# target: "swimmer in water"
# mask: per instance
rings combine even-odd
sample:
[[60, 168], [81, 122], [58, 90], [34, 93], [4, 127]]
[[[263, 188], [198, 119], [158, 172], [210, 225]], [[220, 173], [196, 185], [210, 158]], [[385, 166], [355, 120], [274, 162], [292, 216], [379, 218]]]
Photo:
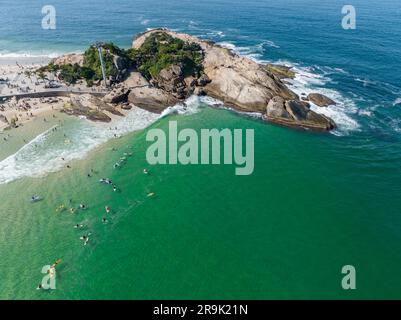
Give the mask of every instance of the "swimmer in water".
[[82, 224], [77, 224], [73, 227], [76, 229], [81, 229], [85, 226]]
[[111, 210], [110, 207], [106, 206], [105, 209], [106, 213], [110, 213]]

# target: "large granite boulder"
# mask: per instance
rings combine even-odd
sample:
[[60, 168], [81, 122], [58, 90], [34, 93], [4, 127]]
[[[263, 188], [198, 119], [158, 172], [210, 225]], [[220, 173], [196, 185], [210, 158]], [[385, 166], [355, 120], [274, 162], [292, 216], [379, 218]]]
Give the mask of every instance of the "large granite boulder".
[[151, 87], [136, 87], [131, 89], [128, 97], [128, 101], [138, 107], [155, 113], [160, 113], [168, 107], [172, 106], [178, 103], [180, 101], [172, 95], [163, 90], [159, 88]]
[[328, 97], [322, 94], [316, 93], [312, 93], [307, 96], [309, 101], [320, 107], [327, 107], [331, 105], [336, 105], [336, 102], [331, 99]]
[[273, 74], [279, 78], [282, 79], [294, 79], [296, 75], [294, 71], [292, 71], [292, 67], [288, 67], [283, 65], [272, 64], [268, 64], [263, 67], [267, 70], [267, 71]]
[[333, 120], [325, 116], [312, 111], [307, 103], [296, 100], [291, 100], [285, 101], [282, 97], [276, 96], [269, 101], [264, 118], [266, 120], [270, 122], [289, 127], [296, 127], [318, 131], [328, 131], [334, 129], [336, 125]]
[[212, 97], [221, 100], [235, 109], [242, 111], [253, 112], [264, 112], [269, 101], [275, 96], [279, 96], [285, 99], [296, 99], [297, 95], [291, 91], [282, 83], [280, 79], [268, 73], [265, 69], [255, 62], [247, 58], [236, 55], [227, 49], [216, 46], [210, 46], [206, 52], [204, 64], [204, 72], [212, 82], [205, 86], [204, 91]]
[[188, 95], [188, 90], [186, 85], [182, 68], [178, 65], [172, 65], [167, 68], [161, 70], [159, 74], [155, 80], [155, 84], [160, 88], [172, 94], [178, 99], [185, 99]]
[[82, 54], [78, 54], [72, 53], [74, 54], [67, 54], [56, 58], [51, 61], [53, 64], [61, 66], [62, 65], [69, 64], [73, 64], [71, 65], [77, 64], [81, 66], [83, 66], [84, 60], [84, 55]]

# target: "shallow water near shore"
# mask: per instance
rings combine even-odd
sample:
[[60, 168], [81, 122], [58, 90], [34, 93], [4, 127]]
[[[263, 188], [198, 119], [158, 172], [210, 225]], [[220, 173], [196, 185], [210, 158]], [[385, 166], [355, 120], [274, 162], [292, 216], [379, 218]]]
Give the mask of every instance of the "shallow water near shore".
[[[53, 123], [28, 123], [16, 131], [12, 130], [9, 144], [0, 143], [0, 165], [7, 157], [20, 154], [23, 165], [33, 170], [20, 171], [21, 165], [2, 167], [0, 190], [0, 298], [69, 299], [250, 299], [401, 298], [401, 197], [401, 133], [400, 84], [401, 46], [396, 41], [401, 35], [399, 20], [401, 9], [398, 1], [354, 0], [358, 15], [357, 31], [341, 30], [341, 1], [204, 1], [200, 3], [156, 0], [143, 2], [117, 1], [104, 19], [103, 1], [54, 1], [58, 15], [58, 29], [45, 34], [40, 27], [40, 2], [6, 0], [2, 3], [0, 33], [0, 59], [18, 59], [21, 55], [38, 56], [80, 51], [96, 40], [109, 40], [128, 48], [133, 35], [149, 28], [163, 26], [212, 40], [259, 61], [278, 62], [293, 66], [298, 75], [289, 85], [298, 93], [322, 92], [339, 102], [338, 106], [319, 110], [335, 119], [339, 128], [330, 134], [318, 134], [282, 128], [231, 112], [208, 107], [205, 102], [192, 104], [193, 109], [181, 115], [156, 116], [149, 118], [133, 113], [115, 139], [113, 130], [104, 130], [81, 119], [67, 117], [59, 132], [49, 135], [35, 152], [21, 151], [23, 137], [31, 141], [52, 127]], [[235, 176], [235, 166], [149, 166], [145, 160], [147, 130], [154, 127], [167, 130], [170, 119], [178, 121], [179, 128], [255, 129], [255, 170], [253, 175], [244, 177]], [[57, 270], [57, 289], [52, 291], [35, 290], [42, 278], [41, 267], [63, 258]], [[351, 264], [357, 269], [357, 291], [341, 290], [341, 267]], [[122, 190], [118, 193], [97, 181], [101, 178], [110, 178]], [[73, 155], [74, 148], [81, 152], [69, 158], [70, 170], [60, 159], [60, 154]], [[81, 202], [89, 209], [71, 214], [69, 209], [78, 207]], [[112, 167], [124, 155], [128, 162], [119, 169]], [[92, 232], [88, 245], [84, 246], [79, 236]], [[33, 204], [28, 200], [35, 194], [43, 196], [44, 200]], [[73, 229], [76, 223], [86, 224], [85, 230]], [[61, 213], [55, 211], [63, 204], [68, 209]], [[107, 215], [104, 206], [111, 206], [112, 213]], [[104, 225], [100, 219], [107, 216], [110, 222]], [[142, 174], [145, 167], [151, 171], [149, 175]], [[21, 24], [27, 28], [26, 32], [20, 32]]]
[[[339, 286], [341, 266], [352, 261], [359, 269], [358, 280], [362, 289], [352, 294], [352, 298], [399, 297], [401, 282], [396, 280], [401, 259], [394, 249], [400, 238], [401, 218], [399, 214], [400, 201], [387, 191], [400, 192], [399, 175], [387, 175], [386, 181], [377, 179], [384, 173], [379, 167], [366, 166], [359, 148], [349, 153], [346, 159], [337, 150], [349, 147], [344, 138], [291, 131], [241, 117], [231, 112], [207, 108], [191, 116], [169, 116], [151, 126], [167, 130], [169, 120], [177, 120], [180, 128], [190, 127], [195, 129], [221, 127], [255, 129], [256, 154], [255, 173], [248, 177], [235, 176], [234, 166], [168, 166], [148, 167], [144, 154], [148, 145], [144, 130], [112, 141], [95, 150], [83, 161], [71, 162], [72, 167], [39, 179], [28, 178], [0, 186], [2, 202], [0, 235], [2, 258], [1, 269], [7, 276], [2, 283], [2, 298], [30, 298], [45, 299], [136, 298], [141, 299], [160, 298], [346, 298], [350, 296]], [[34, 290], [41, 279], [41, 267], [60, 258], [64, 260], [58, 271], [57, 290], [46, 292]], [[72, 214], [68, 211], [57, 214], [56, 210], [62, 203], [69, 207], [77, 207], [79, 203], [85, 203], [89, 209]], [[100, 177], [110, 178], [122, 191], [115, 193], [111, 187], [97, 183]], [[132, 154], [121, 169], [113, 169], [113, 164], [125, 153]], [[88, 246], [84, 247], [78, 237], [90, 231], [92, 235]], [[44, 195], [44, 201], [32, 204], [28, 200], [32, 194]], [[374, 150], [365, 150], [363, 158], [368, 159], [377, 156]], [[72, 227], [77, 223], [84, 223], [88, 228], [78, 231]], [[100, 222], [103, 215], [111, 219], [107, 225]], [[104, 206], [112, 207], [112, 214], [106, 215]], [[92, 168], [96, 173], [90, 178], [86, 177]], [[149, 175], [142, 174], [145, 167], [151, 171]], [[389, 282], [381, 277], [385, 269]], [[155, 192], [155, 197], [147, 198], [149, 192]]]

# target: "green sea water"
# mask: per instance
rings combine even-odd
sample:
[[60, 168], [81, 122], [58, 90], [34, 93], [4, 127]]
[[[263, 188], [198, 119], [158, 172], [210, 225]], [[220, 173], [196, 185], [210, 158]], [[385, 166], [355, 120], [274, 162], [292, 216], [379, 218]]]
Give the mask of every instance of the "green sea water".
[[[401, 228], [400, 169], [381, 159], [380, 150], [367, 148], [369, 141], [356, 145], [355, 139], [327, 134], [314, 134], [277, 127], [227, 111], [205, 107], [199, 113], [183, 116], [171, 115], [156, 122], [150, 128], [168, 129], [169, 120], [177, 120], [179, 128], [255, 129], [255, 172], [249, 176], [235, 176], [235, 165], [195, 166], [171, 165], [149, 167], [144, 156], [150, 143], [145, 141], [147, 129], [111, 140], [92, 151], [85, 159], [70, 163], [71, 169], [64, 169], [41, 178], [25, 178], [0, 186], [0, 299], [242, 299], [401, 298]], [[41, 268], [63, 258], [57, 269], [57, 290], [35, 290], [42, 278]], [[357, 269], [357, 291], [344, 291], [341, 287], [341, 267], [352, 264]], [[75, 207], [84, 202], [89, 208], [84, 211], [56, 213], [59, 204]], [[111, 178], [122, 191], [118, 192], [97, 182], [102, 177]], [[132, 153], [123, 167], [114, 170], [113, 165], [125, 153]], [[32, 194], [44, 195], [44, 200], [35, 204], [28, 202]], [[92, 233], [88, 245], [84, 247], [79, 237], [88, 232]], [[79, 231], [72, 227], [83, 222], [88, 228]], [[111, 206], [111, 214], [105, 214], [105, 206]], [[108, 224], [101, 223], [102, 216], [110, 220]], [[95, 172], [92, 177], [86, 177], [91, 168]], [[142, 174], [145, 167], [151, 171], [149, 175]], [[155, 197], [146, 197], [149, 192], [155, 192]]]

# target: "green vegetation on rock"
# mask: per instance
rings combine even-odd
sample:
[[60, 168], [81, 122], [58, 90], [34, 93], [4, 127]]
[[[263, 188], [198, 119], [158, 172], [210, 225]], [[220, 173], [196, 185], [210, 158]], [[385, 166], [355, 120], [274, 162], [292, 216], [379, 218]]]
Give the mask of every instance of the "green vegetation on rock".
[[[121, 72], [124, 70], [136, 69], [146, 78], [149, 80], [158, 76], [160, 71], [172, 65], [179, 65], [181, 66], [185, 76], [200, 76], [202, 73], [203, 52], [200, 46], [194, 43], [190, 44], [175, 38], [165, 33], [160, 32], [151, 35], [146, 40], [140, 49], [122, 49], [112, 43], [107, 43], [103, 45], [103, 57], [106, 73], [106, 77], [118, 81]], [[59, 79], [69, 84], [73, 84], [82, 79], [86, 80], [87, 84], [91, 86], [95, 83], [102, 80], [102, 70], [98, 50], [95, 46], [92, 46], [85, 51], [84, 56], [83, 65], [71, 64], [57, 65], [53, 62], [41, 68], [36, 71], [41, 78], [45, 78], [44, 73], [49, 72], [58, 73]]]
[[202, 65], [204, 57], [202, 49], [198, 44], [185, 42], [180, 39], [175, 38], [165, 33], [161, 32], [150, 35], [139, 49], [128, 49], [128, 55], [134, 62], [136, 66], [143, 76], [149, 80], [158, 76], [160, 71], [172, 65], [179, 65], [183, 68], [184, 76], [194, 76], [199, 77], [202, 72]]

